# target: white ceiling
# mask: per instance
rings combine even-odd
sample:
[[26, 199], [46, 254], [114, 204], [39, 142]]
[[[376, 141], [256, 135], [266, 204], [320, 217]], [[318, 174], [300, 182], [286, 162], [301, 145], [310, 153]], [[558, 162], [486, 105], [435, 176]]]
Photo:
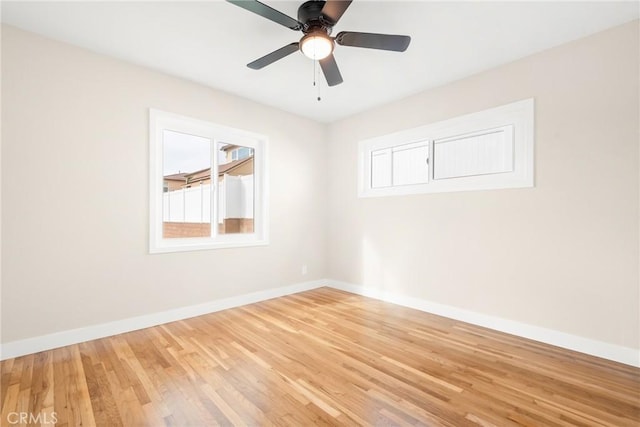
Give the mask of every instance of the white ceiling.
[[[415, 1], [411, 2], [355, 0], [334, 29], [334, 35], [343, 30], [411, 35], [412, 41], [407, 51], [402, 53], [336, 46], [335, 56], [344, 78], [344, 84], [329, 88], [321, 75], [320, 102], [316, 101], [317, 89], [312, 86], [314, 69], [313, 62], [299, 53], [295, 53], [259, 71], [247, 69], [247, 63], [289, 43], [300, 40], [300, 34], [224, 1], [190, 2], [2, 2], [2, 21], [21, 28], [171, 74], [323, 122], [329, 122], [514, 60], [530, 54], [639, 18], [639, 2], [445, 2]], [[298, 2], [263, 0], [269, 5], [293, 17], [297, 17]]]

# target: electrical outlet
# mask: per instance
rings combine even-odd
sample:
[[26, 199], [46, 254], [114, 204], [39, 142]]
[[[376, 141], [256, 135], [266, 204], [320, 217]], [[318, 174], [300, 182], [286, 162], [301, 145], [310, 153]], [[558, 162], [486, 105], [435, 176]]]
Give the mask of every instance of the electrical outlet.
[[306, 275], [308, 272], [308, 270], [307, 265], [303, 265], [301, 271], [302, 275]]

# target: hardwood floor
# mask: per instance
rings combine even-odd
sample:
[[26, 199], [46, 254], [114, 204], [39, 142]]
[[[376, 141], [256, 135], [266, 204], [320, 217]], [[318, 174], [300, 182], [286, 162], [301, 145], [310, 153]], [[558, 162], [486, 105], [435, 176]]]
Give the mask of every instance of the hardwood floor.
[[40, 414], [38, 421], [57, 421], [57, 426], [104, 426], [311, 425], [424, 425], [435, 426], [498, 425], [562, 426], [577, 425], [638, 426], [640, 422], [640, 369], [615, 363], [329, 288], [324, 288], [116, 336], [8, 360], [1, 363], [2, 425], [11, 425], [23, 413]]

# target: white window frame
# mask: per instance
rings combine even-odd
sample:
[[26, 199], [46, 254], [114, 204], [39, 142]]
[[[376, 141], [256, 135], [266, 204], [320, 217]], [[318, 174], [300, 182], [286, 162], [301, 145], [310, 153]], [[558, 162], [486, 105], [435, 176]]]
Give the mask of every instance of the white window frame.
[[[149, 146], [150, 150], [149, 191], [150, 214], [149, 231], [149, 253], [161, 253], [268, 245], [268, 166], [267, 137], [254, 133], [155, 109], [149, 109]], [[212, 202], [213, 206], [211, 213], [211, 237], [174, 238], [163, 239], [163, 186], [164, 182], [163, 171], [163, 130], [168, 130], [206, 138], [211, 141], [213, 147], [217, 147], [219, 142], [248, 147], [254, 149], [254, 233], [219, 234], [217, 228], [218, 183], [216, 178], [218, 173], [217, 149], [212, 150], [211, 169]]]
[[[534, 98], [513, 103], [394, 133], [361, 141], [358, 145], [358, 197], [376, 197], [431, 193], [534, 187]], [[443, 179], [434, 179], [434, 141], [504, 127], [513, 126], [513, 171], [499, 173], [458, 177]], [[429, 141], [429, 179], [428, 183], [372, 188], [371, 183], [371, 152], [421, 141]]]

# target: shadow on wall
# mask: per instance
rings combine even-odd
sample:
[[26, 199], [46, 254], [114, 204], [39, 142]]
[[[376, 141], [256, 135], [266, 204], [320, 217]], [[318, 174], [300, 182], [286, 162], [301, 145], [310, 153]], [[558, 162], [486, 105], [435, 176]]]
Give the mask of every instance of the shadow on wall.
[[393, 293], [402, 293], [406, 291], [406, 288], [393, 272], [393, 268], [389, 268], [389, 260], [381, 252], [378, 245], [370, 238], [363, 236], [361, 243], [361, 263], [362, 267], [360, 284], [386, 292]]

